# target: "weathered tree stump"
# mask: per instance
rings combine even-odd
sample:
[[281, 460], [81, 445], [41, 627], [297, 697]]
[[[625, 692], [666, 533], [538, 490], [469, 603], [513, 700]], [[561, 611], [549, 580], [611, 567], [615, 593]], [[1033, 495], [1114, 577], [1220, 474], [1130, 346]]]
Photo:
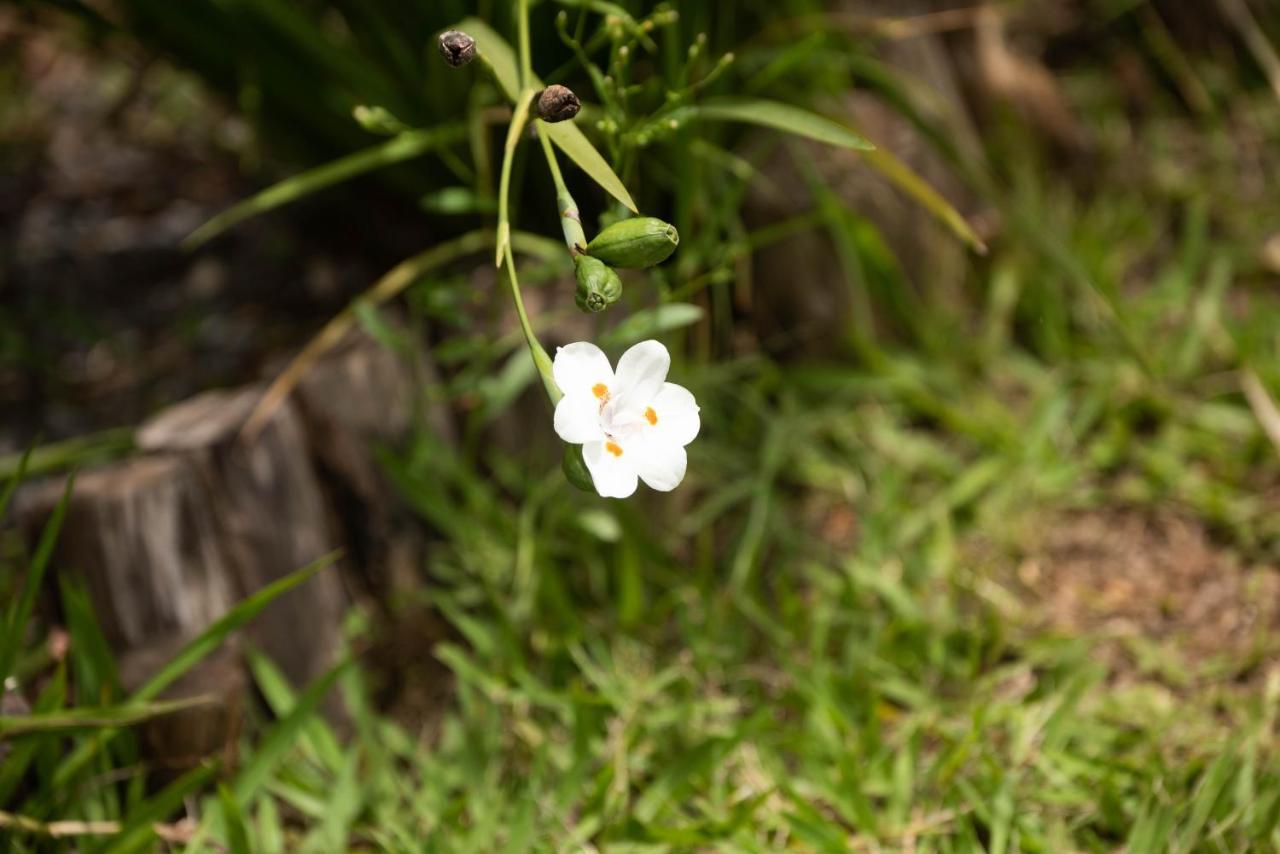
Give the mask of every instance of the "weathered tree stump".
[[[263, 391], [257, 386], [231, 391], [211, 391], [162, 412], [139, 428], [136, 439], [140, 450], [182, 459], [196, 470], [204, 488], [205, 521], [218, 543], [206, 545], [207, 552], [219, 551], [221, 564], [228, 568], [238, 600], [331, 551], [341, 544], [328, 500], [315, 473], [306, 431], [296, 408], [288, 403], [279, 407], [262, 430], [250, 440], [240, 436], [240, 430]], [[248, 628], [249, 636], [298, 684], [320, 675], [330, 662], [339, 638], [339, 625], [346, 601], [340, 574], [326, 572], [279, 598]]]
[[[136, 457], [83, 473], [76, 482], [52, 567], [83, 575], [106, 637], [119, 655], [126, 684], [140, 684], [180, 647], [240, 600], [294, 570], [340, 547], [346, 555], [338, 564], [278, 599], [244, 630], [244, 639], [266, 653], [297, 686], [309, 682], [330, 667], [341, 642], [341, 620], [351, 599], [378, 593], [388, 582], [378, 570], [390, 556], [400, 555], [401, 573], [418, 576], [426, 539], [403, 509], [373, 462], [372, 444], [401, 442], [416, 423], [421, 378], [432, 376], [424, 358], [416, 365], [355, 333], [314, 367], [290, 400], [277, 407], [260, 431], [248, 437], [240, 430], [263, 392], [260, 386], [208, 392], [164, 410], [138, 428]], [[143, 739], [177, 769], [234, 741], [246, 679], [234, 641], [169, 690], [171, 698], [215, 694], [225, 699], [218, 708], [199, 707], [147, 726]], [[60, 498], [65, 481], [60, 478], [25, 487], [18, 503], [19, 522], [33, 539]], [[441, 412], [434, 413], [440, 430], [449, 431]]]

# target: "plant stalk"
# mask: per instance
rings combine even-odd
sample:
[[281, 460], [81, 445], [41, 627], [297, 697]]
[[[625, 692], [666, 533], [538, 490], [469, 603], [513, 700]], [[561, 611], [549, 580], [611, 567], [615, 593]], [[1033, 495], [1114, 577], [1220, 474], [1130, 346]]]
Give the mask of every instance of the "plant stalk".
[[546, 134], [541, 132], [541, 120], [538, 124], [539, 130], [538, 136], [556, 189], [557, 201], [565, 243], [571, 255], [575, 257], [584, 251], [588, 242], [581, 224], [578, 205], [568, 190], [559, 167], [553, 146]]

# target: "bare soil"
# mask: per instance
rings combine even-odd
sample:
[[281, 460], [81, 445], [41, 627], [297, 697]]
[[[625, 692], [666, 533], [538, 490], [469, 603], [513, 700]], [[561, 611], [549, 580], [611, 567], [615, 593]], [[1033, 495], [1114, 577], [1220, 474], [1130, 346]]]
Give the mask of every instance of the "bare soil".
[[1153, 675], [1176, 684], [1212, 680], [1250, 681], [1280, 657], [1280, 574], [1274, 566], [1247, 566], [1234, 552], [1212, 541], [1201, 522], [1174, 514], [1119, 509], [1065, 514], [1041, 529], [1036, 542], [1016, 565], [1016, 585], [1038, 628], [1098, 638], [1099, 651], [1119, 680]]

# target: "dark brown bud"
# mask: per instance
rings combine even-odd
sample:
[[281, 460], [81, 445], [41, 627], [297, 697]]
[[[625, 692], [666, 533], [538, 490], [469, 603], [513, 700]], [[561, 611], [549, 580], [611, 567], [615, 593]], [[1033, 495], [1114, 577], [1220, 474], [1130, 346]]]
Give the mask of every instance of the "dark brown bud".
[[572, 119], [576, 116], [582, 106], [578, 97], [569, 89], [563, 85], [553, 84], [541, 92], [537, 100], [537, 109], [539, 117], [546, 122], [553, 123]]
[[466, 34], [455, 30], [443, 32], [439, 37], [438, 45], [441, 55], [450, 66], [456, 68], [466, 65], [474, 59], [476, 52], [476, 44], [473, 38]]

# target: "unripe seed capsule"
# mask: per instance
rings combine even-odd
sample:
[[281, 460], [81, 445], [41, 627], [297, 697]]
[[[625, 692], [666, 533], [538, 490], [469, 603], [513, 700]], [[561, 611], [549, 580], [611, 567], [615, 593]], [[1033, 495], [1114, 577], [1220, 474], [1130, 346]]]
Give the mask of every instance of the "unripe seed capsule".
[[616, 271], [597, 259], [586, 255], [578, 255], [575, 259], [575, 271], [577, 283], [575, 302], [580, 309], [589, 313], [597, 313], [618, 301], [622, 293], [622, 283]]
[[635, 217], [617, 222], [602, 230], [587, 246], [587, 254], [611, 266], [625, 268], [644, 268], [659, 264], [670, 256], [679, 243], [679, 236], [675, 227], [659, 219], [651, 217]]

